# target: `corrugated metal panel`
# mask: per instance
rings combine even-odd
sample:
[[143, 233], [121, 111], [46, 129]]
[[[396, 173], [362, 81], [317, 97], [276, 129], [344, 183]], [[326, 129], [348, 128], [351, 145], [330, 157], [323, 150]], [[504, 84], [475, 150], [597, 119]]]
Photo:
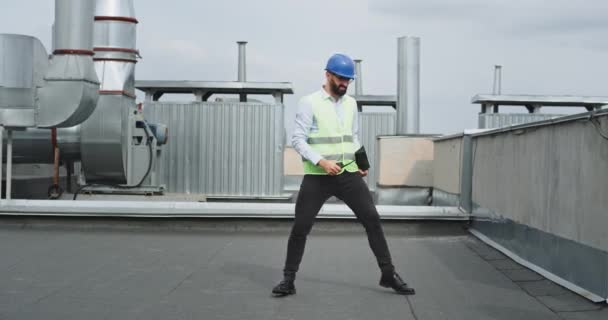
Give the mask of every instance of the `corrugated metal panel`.
[[169, 129], [169, 137], [167, 145], [163, 149], [159, 161], [159, 182], [167, 186], [168, 192], [177, 193], [198, 193], [214, 196], [272, 197], [281, 195], [283, 187], [283, 106], [274, 104], [226, 102], [222, 103], [202, 102], [184, 104], [159, 102], [147, 102], [145, 108], [147, 121], [166, 124]]
[[377, 148], [377, 136], [384, 135], [396, 135], [396, 112], [360, 112], [360, 124], [361, 124], [359, 132], [360, 141], [365, 147], [371, 167], [367, 179], [366, 177], [370, 190], [375, 191], [376, 187], [378, 173]]
[[499, 113], [495, 114], [479, 114], [479, 128], [486, 129], [507, 127], [508, 126], [546, 120], [564, 116], [565, 115], [549, 114], [532, 114], [528, 113], [524, 114], [502, 114]]

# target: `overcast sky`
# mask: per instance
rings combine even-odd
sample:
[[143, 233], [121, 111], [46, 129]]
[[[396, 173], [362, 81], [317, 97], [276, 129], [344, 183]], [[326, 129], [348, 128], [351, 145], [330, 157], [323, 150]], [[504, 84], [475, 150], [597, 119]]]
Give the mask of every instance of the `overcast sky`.
[[[286, 99], [287, 129], [291, 128], [293, 112], [300, 97], [318, 89], [323, 79], [323, 68], [328, 57], [335, 52], [342, 52], [363, 60], [363, 85], [365, 94], [396, 94], [397, 36], [417, 36], [421, 38], [421, 130], [425, 133], [450, 133], [477, 126], [478, 106], [470, 103], [471, 97], [478, 93], [491, 93], [493, 65], [503, 64], [503, 94], [558, 94], [608, 96], [608, 0], [567, 1], [563, 0], [461, 0], [457, 1], [439, 0], [299, 0], [219, 0], [215, 1], [187, 0], [135, 0], [136, 15], [139, 21], [137, 46], [143, 58], [137, 66], [136, 80], [210, 80], [231, 81], [237, 78], [237, 40], [248, 40], [248, 81], [292, 82], [296, 94]], [[50, 52], [54, 0], [3, 0], [0, 15], [0, 33], [16, 33], [38, 37]]]

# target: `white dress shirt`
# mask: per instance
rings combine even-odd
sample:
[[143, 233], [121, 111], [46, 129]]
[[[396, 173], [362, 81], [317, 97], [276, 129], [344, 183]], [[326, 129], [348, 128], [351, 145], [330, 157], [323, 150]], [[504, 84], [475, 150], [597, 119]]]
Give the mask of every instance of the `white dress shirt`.
[[[309, 95], [301, 98], [298, 104], [298, 108], [295, 118], [295, 126], [291, 141], [293, 147], [301, 156], [316, 165], [323, 157], [317, 152], [311, 148], [307, 141], [309, 133], [318, 131], [318, 127], [313, 115], [311, 100]], [[337, 116], [342, 125], [344, 122], [344, 107], [343, 105], [344, 97], [340, 97], [337, 101], [323, 89], [310, 95], [322, 94], [323, 99], [330, 99], [334, 105]], [[353, 144], [360, 145], [358, 136], [359, 130], [359, 121], [358, 112], [355, 111], [352, 126]]]

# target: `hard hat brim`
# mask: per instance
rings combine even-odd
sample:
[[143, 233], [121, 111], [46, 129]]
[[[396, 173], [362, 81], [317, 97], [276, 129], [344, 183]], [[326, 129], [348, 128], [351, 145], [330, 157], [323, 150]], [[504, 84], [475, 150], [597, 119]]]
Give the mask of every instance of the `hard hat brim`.
[[352, 80], [354, 80], [356, 79], [356, 75], [347, 75], [340, 72], [333, 71], [326, 68], [325, 71], [326, 71], [339, 76], [345, 78]]

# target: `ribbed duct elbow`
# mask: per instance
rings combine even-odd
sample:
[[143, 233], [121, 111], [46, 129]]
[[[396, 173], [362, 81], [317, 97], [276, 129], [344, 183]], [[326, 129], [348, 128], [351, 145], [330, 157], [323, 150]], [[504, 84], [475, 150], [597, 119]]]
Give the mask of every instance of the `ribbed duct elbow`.
[[92, 60], [93, 52], [93, 28], [94, 0], [55, 0], [55, 18], [54, 43], [56, 48], [47, 72], [44, 78], [46, 82], [45, 86], [38, 90], [38, 111], [37, 126], [42, 128], [63, 127], [70, 127], [80, 124], [90, 116], [95, 109], [98, 97], [99, 83]]

